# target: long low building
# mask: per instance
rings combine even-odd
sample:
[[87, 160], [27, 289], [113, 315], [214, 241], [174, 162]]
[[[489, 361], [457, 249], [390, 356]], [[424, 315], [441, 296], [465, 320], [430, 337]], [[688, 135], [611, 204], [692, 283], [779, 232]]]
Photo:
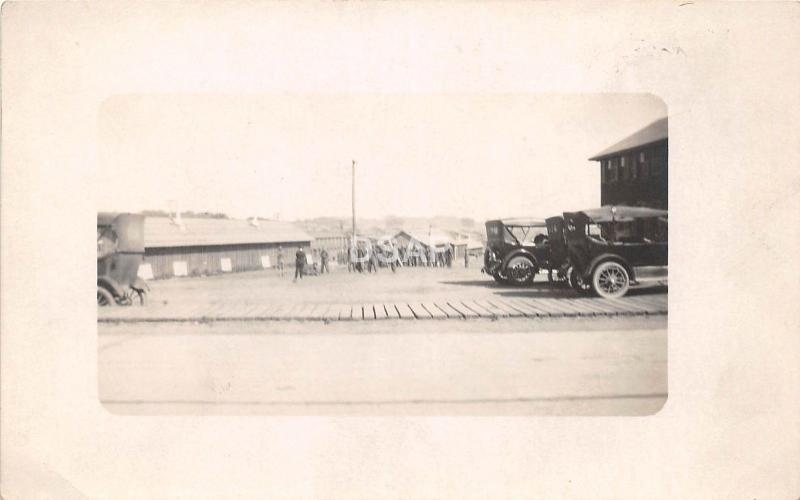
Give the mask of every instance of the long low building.
[[295, 252], [298, 247], [309, 248], [313, 240], [310, 235], [290, 223], [266, 220], [250, 220], [189, 218], [178, 220], [166, 217], [146, 217], [144, 227], [144, 241], [145, 245], [144, 268], [139, 271], [154, 278], [167, 278], [175, 276], [195, 276], [269, 268], [275, 265], [280, 247], [287, 266], [293, 265]]

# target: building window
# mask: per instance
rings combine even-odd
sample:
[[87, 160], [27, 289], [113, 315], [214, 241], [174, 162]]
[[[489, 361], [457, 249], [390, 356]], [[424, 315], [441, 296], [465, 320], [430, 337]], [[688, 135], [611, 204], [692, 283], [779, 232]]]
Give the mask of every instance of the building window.
[[641, 178], [646, 179], [649, 175], [649, 167], [648, 156], [645, 151], [639, 152], [639, 160], [640, 166], [639, 164], [640, 176]]
[[619, 179], [619, 158], [613, 158], [609, 161], [611, 164], [611, 183], [617, 182]]
[[608, 164], [607, 160], [602, 160], [601, 163], [601, 182], [602, 184], [606, 184], [608, 182], [608, 178], [607, 171]]
[[636, 155], [633, 155], [630, 157], [631, 161], [631, 178], [635, 180], [638, 176], [638, 172], [639, 166], [638, 164]]

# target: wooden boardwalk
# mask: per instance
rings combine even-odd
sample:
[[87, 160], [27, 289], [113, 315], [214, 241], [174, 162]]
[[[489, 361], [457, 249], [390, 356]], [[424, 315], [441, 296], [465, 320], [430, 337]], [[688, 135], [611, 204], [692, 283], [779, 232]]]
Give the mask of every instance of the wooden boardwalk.
[[307, 304], [236, 304], [207, 303], [189, 306], [168, 306], [150, 305], [143, 307], [110, 307], [98, 308], [98, 322], [145, 322], [252, 321], [371, 321], [394, 320], [460, 320], [514, 318], [604, 317], [619, 316], [667, 315], [668, 303], [666, 294], [648, 295], [635, 295], [613, 300], [594, 298], [509, 298], [497, 296], [469, 300], [453, 299], [422, 302], [359, 304], [325, 303]]

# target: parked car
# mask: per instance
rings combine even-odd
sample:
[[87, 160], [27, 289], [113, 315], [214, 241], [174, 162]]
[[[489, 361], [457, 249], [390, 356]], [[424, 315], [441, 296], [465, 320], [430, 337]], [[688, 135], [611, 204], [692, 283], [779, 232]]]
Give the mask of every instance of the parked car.
[[138, 269], [143, 260], [144, 252], [144, 216], [135, 214], [120, 214], [100, 213], [97, 219], [97, 301], [99, 306], [143, 304], [148, 287], [142, 279], [138, 277]]
[[552, 271], [556, 271], [558, 275], [565, 277], [566, 249], [563, 227], [563, 217], [550, 217], [546, 220], [515, 218], [486, 221], [487, 243], [484, 255], [484, 266], [482, 271], [501, 283], [522, 286], [531, 284], [540, 269], [549, 269], [548, 275], [552, 280]]
[[568, 259], [572, 269], [569, 274], [570, 284], [580, 292], [593, 292], [603, 298], [616, 298], [624, 296], [631, 286], [654, 281], [666, 284], [668, 276], [668, 211], [642, 207], [604, 206], [596, 209], [564, 213], [565, 231]]

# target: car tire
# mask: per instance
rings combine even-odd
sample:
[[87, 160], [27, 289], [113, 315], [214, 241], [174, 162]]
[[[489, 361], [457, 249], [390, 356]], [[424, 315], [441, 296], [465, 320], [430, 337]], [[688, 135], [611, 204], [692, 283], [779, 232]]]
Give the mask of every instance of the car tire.
[[537, 270], [535, 265], [531, 258], [523, 255], [517, 255], [509, 260], [506, 266], [506, 277], [507, 283], [516, 286], [526, 286], [532, 284]]
[[99, 285], [97, 288], [97, 304], [102, 307], [107, 306], [114, 306], [116, 302], [113, 296], [109, 291]]
[[504, 285], [508, 284], [508, 280], [499, 273], [495, 273], [491, 275], [496, 282]]
[[607, 261], [597, 265], [592, 274], [592, 287], [594, 291], [599, 297], [612, 299], [623, 297], [629, 289], [630, 285], [630, 278], [628, 273], [624, 266], [617, 262], [611, 261]]
[[591, 286], [583, 281], [579, 273], [575, 267], [571, 266], [567, 272], [567, 279], [569, 283], [570, 287], [580, 294], [584, 295], [588, 295], [591, 291]]

